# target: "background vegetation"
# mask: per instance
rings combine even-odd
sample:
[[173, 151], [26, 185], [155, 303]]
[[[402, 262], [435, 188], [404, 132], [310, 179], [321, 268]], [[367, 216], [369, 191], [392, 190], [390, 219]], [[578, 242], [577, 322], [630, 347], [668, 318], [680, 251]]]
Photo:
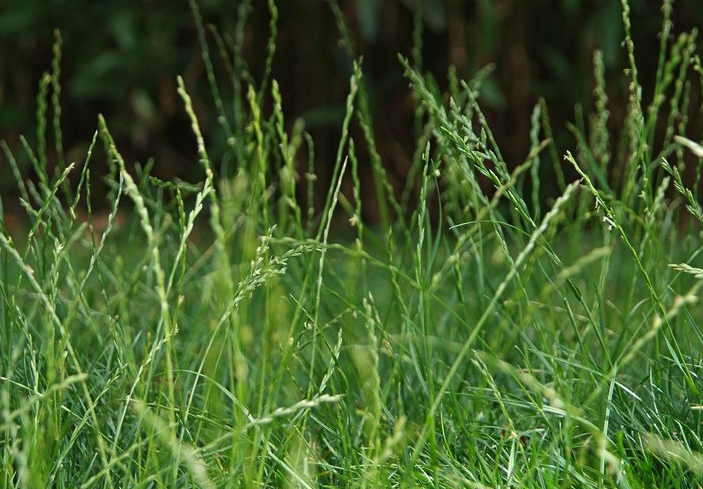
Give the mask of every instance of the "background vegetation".
[[[491, 62], [496, 68], [483, 84], [480, 100], [510, 167], [527, 156], [531, 109], [541, 96], [547, 101], [560, 149], [575, 142], [565, 123], [575, 121], [574, 107], [581, 103], [587, 113], [593, 101], [592, 52], [602, 48], [614, 132], [627, 109], [627, 88], [621, 73], [626, 66], [619, 1], [611, 0], [539, 0], [530, 2], [509, 0], [345, 0], [338, 3], [353, 37], [353, 56], [339, 42], [341, 36], [330, 2], [305, 0], [298, 2], [280, 2], [277, 23], [277, 56], [273, 59], [272, 76], [279, 81], [288, 125], [301, 117], [316, 142], [320, 165], [329, 166], [335, 152], [354, 55], [364, 57], [364, 75], [380, 154], [387, 165], [391, 182], [400, 185], [410, 167], [416, 136], [414, 107], [396, 54], [410, 57], [419, 69], [433, 74], [441, 89], [448, 89], [447, 66], [453, 65], [459, 78], [469, 78]], [[182, 74], [193, 91], [194, 102], [215, 155], [221, 155], [226, 144], [220, 132], [208, 130], [217, 125], [193, 19], [187, 1], [4, 0], [0, 7], [0, 135], [17, 149], [19, 133], [33, 138], [35, 119], [35, 96], [41, 75], [50, 64], [55, 28], [60, 29], [64, 46], [61, 67], [65, 83], [60, 97], [65, 115], [72, 121], [64, 128], [64, 144], [70, 161], [79, 159], [87, 147], [99, 112], [112, 121], [113, 133], [128, 161], [155, 159], [155, 173], [163, 178], [192, 176], [193, 147], [188, 125], [175, 96], [175, 77]], [[261, 79], [271, 23], [265, 1], [229, 1], [207, 0], [199, 3], [205, 23], [212, 23], [223, 38], [236, 36], [237, 24], [244, 20], [241, 49], [251, 79]], [[658, 1], [633, 0], [630, 5], [635, 23], [633, 34], [644, 93], [650, 96], [656, 67], [661, 9]], [[678, 0], [673, 13], [674, 34], [703, 24], [703, 12], [694, 0]], [[363, 175], [369, 174], [369, 155], [359, 154]], [[0, 183], [0, 191], [7, 193], [15, 184], [5, 177]], [[213, 61], [220, 76], [227, 70], [215, 53]], [[228, 106], [234, 91], [226, 88], [220, 94]], [[29, 161], [19, 152], [19, 165], [25, 169]], [[212, 30], [207, 32], [208, 42], [215, 43]], [[329, 180], [322, 174], [319, 183], [324, 187]]]

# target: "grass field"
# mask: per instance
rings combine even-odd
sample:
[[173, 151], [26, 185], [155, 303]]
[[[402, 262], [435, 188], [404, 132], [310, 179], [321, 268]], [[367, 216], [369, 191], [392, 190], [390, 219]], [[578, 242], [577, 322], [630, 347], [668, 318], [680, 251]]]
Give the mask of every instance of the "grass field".
[[[564, 153], [552, 143], [547, 104], [540, 102], [533, 111], [530, 154], [518, 166], [505, 164], [477, 101], [483, 74], [467, 82], [451, 79], [449, 94], [439, 94], [431, 80], [402, 58], [417, 103], [417, 150], [406, 188], [392, 189], [377, 151], [362, 62], [355, 65], [330, 189], [316, 197], [307, 182], [315, 179], [315, 148], [301, 126], [283, 120], [277, 83], [266, 76], [256, 86], [215, 78], [208, 44], [202, 47], [223, 134], [231, 145], [227, 161], [211, 161], [183, 81], [179, 91], [200, 153], [200, 182], [160, 182], [144, 164], [129, 172], [102, 117], [85, 160], [65, 165], [62, 155], [60, 92], [58, 59], [38, 90], [37, 145], [25, 144], [36, 178], [26, 179], [6, 143], [3, 154], [16, 179], [27, 216], [27, 229], [10, 234], [3, 218], [0, 224], [0, 487], [337, 487], [602, 488], [699, 487], [703, 482], [703, 339], [700, 304], [703, 211], [698, 202], [703, 148], [687, 126], [701, 112], [690, 103], [703, 80], [694, 31], [671, 40], [670, 2], [664, 3], [659, 71], [646, 101], [638, 77], [627, 2], [622, 0], [630, 107], [624, 120], [610, 121], [600, 52], [594, 54], [595, 112], [574, 124], [575, 145]], [[380, 223], [365, 223], [357, 147], [369, 147]], [[109, 185], [107, 219], [96, 219], [90, 185], [105, 178]], [[110, 175], [90, 174], [93, 158], [109, 158]], [[47, 144], [56, 145], [55, 170], [47, 171]], [[224, 107], [219, 92], [234, 90], [234, 107]], [[235, 169], [233, 177], [221, 177], [224, 164]], [[266, 114], [264, 100], [274, 100], [273, 111]], [[268, 67], [276, 50], [270, 41]]]

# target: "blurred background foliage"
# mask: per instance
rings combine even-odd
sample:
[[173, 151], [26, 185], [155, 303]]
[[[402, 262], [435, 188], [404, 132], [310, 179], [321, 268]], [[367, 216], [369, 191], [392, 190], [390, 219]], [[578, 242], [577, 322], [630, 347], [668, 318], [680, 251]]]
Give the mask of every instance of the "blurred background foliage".
[[[413, 100], [396, 54], [400, 53], [422, 64], [422, 69], [434, 76], [441, 90], [447, 88], [447, 67], [453, 64], [459, 77], [467, 79], [491, 62], [496, 67], [484, 84], [481, 96], [488, 120], [510, 166], [521, 163], [528, 152], [530, 113], [541, 96], [547, 103], [560, 147], [574, 146], [564, 123], [574, 120], [574, 107], [583, 103], [585, 112], [591, 109], [593, 81], [592, 56], [594, 49], [603, 49], [614, 125], [621, 121], [627, 102], [621, 9], [621, 0], [339, 0], [337, 4], [347, 19], [357, 56], [363, 56], [363, 65], [379, 149], [393, 180], [400, 183], [410, 164], [415, 145]], [[35, 130], [35, 96], [42, 72], [50, 70], [55, 29], [59, 29], [64, 43], [61, 65], [64, 142], [68, 161], [82, 161], [96, 126], [97, 113], [105, 115], [127, 160], [155, 160], [154, 174], [164, 178], [197, 176], [195, 144], [176, 92], [176, 76], [182, 74], [214, 148], [226, 144], [218, 131], [193, 17], [187, 0], [0, 0], [0, 135], [14, 150], [22, 133], [31, 140]], [[341, 42], [329, 0], [279, 0], [277, 48], [272, 74], [281, 87], [287, 123], [302, 118], [315, 141], [318, 167], [333, 161], [352, 64]], [[660, 2], [656, 0], [630, 0], [642, 84], [654, 79], [661, 26]], [[257, 84], [264, 71], [270, 16], [265, 0], [253, 0], [244, 32], [243, 52], [251, 78]], [[231, 0], [198, 0], [204, 22], [213, 24], [225, 40], [235, 32], [241, 3]], [[677, 0], [674, 6], [674, 33], [703, 25], [703, 11], [698, 0]], [[208, 38], [223, 89], [223, 99], [228, 103], [226, 72], [216, 54], [215, 37], [210, 29]], [[1, 154], [0, 192], [7, 196], [14, 182]], [[413, 52], [413, 39], [422, 38], [421, 53]], [[14, 151], [22, 164], [21, 151]]]

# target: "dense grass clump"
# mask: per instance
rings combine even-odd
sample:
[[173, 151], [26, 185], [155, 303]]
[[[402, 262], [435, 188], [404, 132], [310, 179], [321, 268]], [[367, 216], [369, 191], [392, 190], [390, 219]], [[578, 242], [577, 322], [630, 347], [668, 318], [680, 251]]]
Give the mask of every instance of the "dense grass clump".
[[[355, 65], [329, 190], [315, 196], [315, 146], [299, 123], [287, 131], [277, 83], [266, 74], [257, 86], [234, 77], [227, 89], [216, 79], [204, 30], [194, 3], [208, 77], [229, 151], [222, 163], [211, 161], [185, 84], [179, 79], [179, 93], [191, 122], [203, 172], [201, 182], [164, 182], [150, 175], [149, 164], [129, 170], [102, 117], [84, 162], [63, 164], [57, 62], [39, 85], [37, 145], [24, 144], [37, 179], [25, 179], [7, 146], [3, 146], [27, 215], [28, 230], [10, 234], [3, 217], [0, 262], [0, 487], [633, 487], [694, 487], [703, 481], [702, 318], [697, 301], [702, 282], [699, 187], [703, 149], [688, 128], [693, 88], [701, 86], [701, 62], [695, 54], [696, 31], [670, 41], [670, 2], [665, 2], [659, 68], [651, 100], [645, 101], [638, 76], [627, 2], [623, 0], [630, 106], [624, 121], [610, 121], [600, 52], [595, 54], [595, 113], [573, 126], [577, 144], [562, 157], [552, 141], [546, 103], [536, 104], [532, 119], [532, 149], [522, 164], [508, 166], [476, 101], [484, 73], [467, 82], [452, 78], [446, 95], [412, 63], [401, 57], [417, 103], [417, 152], [405, 189], [392, 188], [378, 154], [361, 63]], [[110, 160], [108, 216], [100, 220], [92, 208], [90, 161], [102, 153]], [[380, 223], [365, 223], [357, 147], [364, 145], [370, 154]], [[235, 42], [232, 53], [218, 43], [234, 74], [246, 69]], [[270, 2], [272, 34], [265, 66], [270, 67], [275, 51], [276, 6]], [[49, 172], [46, 132], [51, 132], [58, 161]], [[225, 89], [234, 92], [234, 106], [226, 107], [218, 94]], [[335, 10], [342, 33], [345, 19]]]

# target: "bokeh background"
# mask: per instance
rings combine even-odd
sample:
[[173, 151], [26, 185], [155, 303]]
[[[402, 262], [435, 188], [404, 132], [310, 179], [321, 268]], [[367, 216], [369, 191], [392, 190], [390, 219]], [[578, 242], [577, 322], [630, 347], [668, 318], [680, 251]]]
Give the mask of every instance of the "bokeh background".
[[[593, 82], [592, 57], [594, 49], [603, 49], [614, 132], [626, 109], [627, 98], [620, 0], [338, 0], [337, 4], [347, 19], [357, 56], [363, 56], [363, 71], [370, 95], [378, 148], [393, 181], [401, 183], [415, 148], [413, 99], [397, 55], [413, 56], [413, 38], [422, 35], [422, 69], [435, 77], [440, 88], [446, 88], [448, 67], [453, 64], [459, 77], [467, 79], [491, 62], [496, 67], [482, 88], [481, 102], [509, 166], [521, 163], [528, 152], [530, 113], [540, 97], [547, 101], [558, 144], [566, 150], [575, 144], [564, 123], [574, 120], [575, 107], [591, 110]], [[6, 140], [25, 169], [29, 167], [18, 146], [20, 133], [34, 141], [37, 85], [44, 71], [50, 71], [55, 28], [60, 30], [63, 41], [61, 106], [67, 161], [82, 161], [96, 126], [97, 114], [104, 114], [127, 161], [155, 160], [154, 173], [162, 178], [198, 178], [194, 140], [176, 90], [176, 75], [183, 75], [214, 154], [226, 144], [217, 127], [214, 105], [208, 86], [194, 19], [187, 0], [0, 0], [0, 139]], [[340, 42], [340, 33], [332, 13], [332, 3], [325, 0], [278, 0], [277, 51], [271, 74], [280, 83], [287, 123], [302, 119], [315, 141], [318, 168], [333, 161], [353, 62]], [[661, 1], [630, 0], [635, 40], [645, 99], [655, 75], [661, 25]], [[252, 0], [244, 34], [243, 53], [255, 84], [262, 76], [270, 27], [270, 14], [265, 0]], [[225, 40], [235, 32], [242, 3], [232, 0], [198, 0], [204, 23], [213, 25]], [[698, 0], [679, 0], [674, 3], [674, 33], [703, 25], [703, 11]], [[12, 195], [14, 183], [4, 155], [0, 155], [0, 194]], [[226, 73], [217, 55], [213, 34], [208, 30], [213, 57], [227, 103]]]

